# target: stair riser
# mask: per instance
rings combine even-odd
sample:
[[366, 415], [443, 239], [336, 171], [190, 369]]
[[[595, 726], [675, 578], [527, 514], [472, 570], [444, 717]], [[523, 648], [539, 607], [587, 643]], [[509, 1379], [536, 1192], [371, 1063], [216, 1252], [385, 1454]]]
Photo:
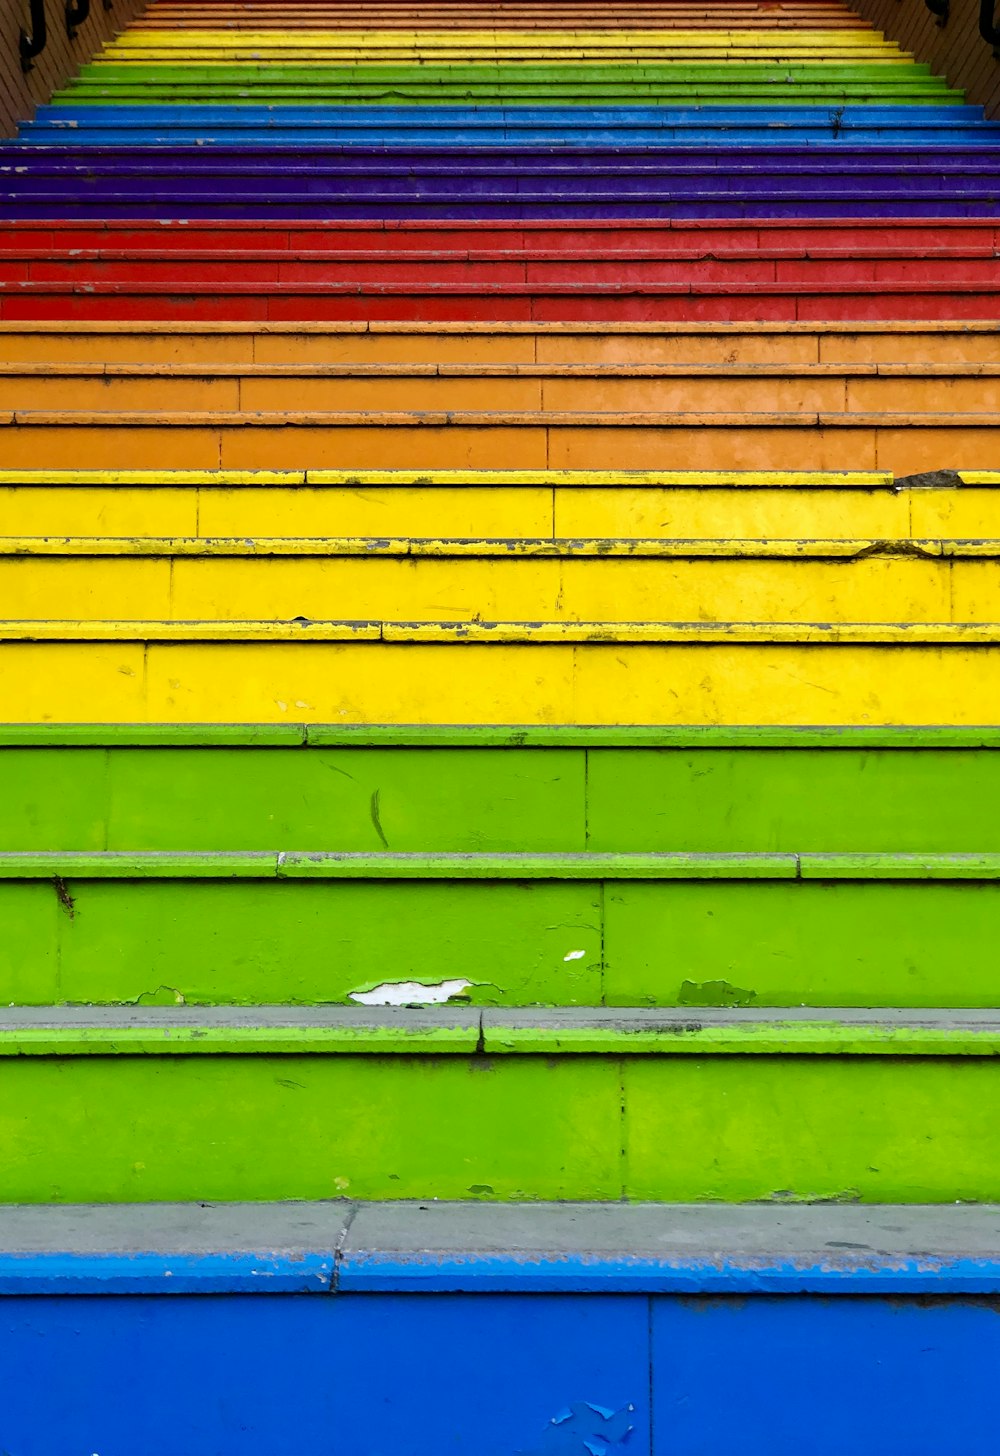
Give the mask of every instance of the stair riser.
[[[0, 852], [63, 850], [266, 851], [283, 844], [316, 851], [377, 852], [384, 848], [374, 818], [392, 849], [401, 852], [838, 852], [863, 847], [870, 852], [1000, 852], [1000, 756], [987, 748], [853, 748], [846, 733], [822, 747], [724, 748], [361, 748], [37, 747], [0, 749], [5, 809], [0, 822]], [[928, 894], [969, 904], [969, 891], [939, 886]], [[88, 933], [89, 917], [56, 927], [76, 940]], [[945, 1000], [954, 995], [955, 954], [942, 958], [952, 980]], [[869, 901], [894, 892], [877, 888], [857, 892]], [[850, 886], [836, 886], [827, 899], [851, 898]], [[830, 942], [825, 934], [814, 941], [809, 961]], [[816, 892], [796, 886], [797, 903]], [[301, 734], [288, 727], [289, 743], [301, 744]], [[997, 892], [971, 893], [973, 905]], [[863, 938], [885, 951], [880, 934]], [[733, 953], [748, 954], [749, 940], [742, 940]], [[898, 899], [914, 899], [905, 885]]]
[[400, 295], [429, 285], [488, 290], [522, 290], [543, 295], [551, 285], [585, 295], [588, 283], [612, 293], [633, 286], [659, 286], [684, 290], [706, 284], [750, 293], [773, 286], [779, 295], [867, 287], [876, 284], [907, 292], [934, 291], [964, 285], [1000, 293], [1000, 257], [955, 255], [932, 259], [885, 256], [862, 259], [715, 257], [693, 259], [599, 260], [591, 256], [521, 260], [515, 257], [350, 257], [316, 260], [240, 257], [228, 259], [166, 257], [161, 260], [134, 258], [34, 258], [0, 257], [0, 282], [10, 293], [25, 285], [41, 290], [48, 284], [84, 289], [94, 286], [139, 292], [147, 284], [172, 293], [251, 290], [264, 296], [300, 285], [336, 293], [359, 285], [367, 290], [387, 285]]
[[1000, 721], [1000, 648], [951, 646], [797, 645], [473, 644], [442, 645], [410, 642], [149, 643], [126, 640], [105, 642], [4, 643], [0, 722], [143, 722], [270, 723], [283, 718], [297, 722], [526, 724], [543, 723], [835, 725], [879, 723], [918, 726], [945, 723], [975, 725]]
[[382, 105], [499, 104], [510, 106], [539, 106], [558, 101], [567, 104], [594, 105], [700, 104], [742, 106], [755, 101], [793, 107], [890, 105], [894, 106], [963, 105], [963, 95], [927, 81], [844, 83], [795, 85], [783, 77], [753, 85], [704, 84], [700, 86], [634, 81], [628, 84], [585, 80], [570, 84], [536, 82], [531, 84], [476, 82], [425, 84], [415, 81], [386, 84], [345, 79], [337, 83], [319, 84], [313, 76], [287, 84], [204, 82], [188, 85], [147, 82], [106, 84], [103, 79], [74, 87], [52, 99], [58, 103], [105, 107], [117, 101], [130, 105], [149, 103], [250, 104]]
[[5, 1060], [0, 1066], [0, 1129], [11, 1151], [0, 1177], [0, 1195], [8, 1202], [195, 1200], [350, 1197], [548, 1199], [766, 1200], [775, 1198], [915, 1202], [997, 1199], [1000, 1152], [994, 1108], [999, 1074], [990, 1059], [948, 1058], [563, 1057], [313, 1057], [113, 1056]]
[[798, 145], [825, 148], [890, 145], [950, 148], [954, 145], [992, 147], [997, 144], [1000, 130], [990, 125], [923, 128], [916, 117], [910, 126], [867, 128], [855, 124], [845, 128], [792, 126], [777, 136], [766, 126], [672, 128], [666, 125], [642, 127], [624, 125], [545, 127], [528, 125], [444, 127], [375, 125], [349, 129], [334, 122], [310, 127], [282, 126], [279, 120], [269, 127], [182, 124], [145, 128], [111, 124], [102, 127], [75, 121], [68, 124], [25, 125], [20, 138], [23, 144], [41, 148], [74, 145], [151, 147], [155, 146], [212, 145], [227, 147], [357, 146], [362, 147], [429, 146], [457, 146], [508, 147], [512, 145], [581, 148], [605, 147], [776, 146]]
[[746, 538], [857, 538], [1000, 537], [1000, 500], [991, 489], [843, 491], [831, 488], [803, 492], [793, 488], [679, 489], [502, 487], [317, 489], [306, 488], [172, 489], [154, 487], [0, 487], [0, 502], [7, 531], [20, 535], [107, 535], [308, 537], [315, 534], [379, 536], [390, 522], [395, 533], [444, 538], [460, 522], [463, 529], [486, 537], [607, 536], [721, 537], [733, 531]]
[[[634, 416], [683, 413], [750, 413], [766, 417], [772, 412], [818, 412], [826, 416], [869, 416], [880, 412], [911, 413], [913, 428], [919, 428], [925, 416], [947, 413], [993, 416], [1000, 414], [1000, 374], [966, 377], [919, 374], [842, 376], [831, 374], [751, 377], [716, 374], [659, 377], [596, 375], [590, 377], [414, 376], [320, 377], [280, 376], [193, 378], [164, 372], [148, 376], [0, 375], [0, 410], [106, 412], [112, 425], [120, 412], [246, 412], [258, 415], [304, 412], [404, 412], [461, 411], [536, 415], [541, 426], [549, 414], [603, 415], [616, 436], [635, 428]], [[966, 469], [971, 464], [964, 456], [955, 462]], [[602, 420], [589, 418], [585, 423], [599, 428]]]
[[580, 558], [576, 559], [402, 558], [165, 557], [128, 558], [101, 557], [0, 557], [0, 592], [8, 618], [43, 620], [209, 620], [376, 619], [386, 621], [528, 621], [897, 622], [1000, 621], [1000, 576], [997, 559], [957, 560], [866, 559], [854, 562], [812, 560]]
[[349, 188], [331, 202], [329, 190], [300, 193], [281, 201], [255, 194], [248, 185], [222, 194], [201, 178], [204, 195], [193, 200], [189, 182], [182, 187], [119, 186], [111, 179], [91, 180], [82, 176], [67, 187], [61, 179], [51, 186], [43, 179], [0, 191], [0, 218], [60, 219], [70, 212], [81, 219], [142, 219], [162, 216], [228, 220], [259, 217], [263, 210], [269, 218], [296, 220], [403, 218], [454, 220], [485, 218], [510, 219], [770, 218], [995, 217], [996, 207], [991, 194], [980, 196], [963, 189], [885, 192], [873, 186], [870, 195], [851, 188], [796, 201], [793, 193], [766, 199], [712, 192], [708, 197], [696, 189], [681, 197], [678, 189], [627, 196], [624, 200], [596, 198], [574, 183], [567, 196], [548, 195], [537, 200], [524, 193], [454, 198], [444, 195], [431, 199], [402, 183], [397, 192], [356, 196]]
[[293, 288], [279, 295], [254, 288], [244, 295], [232, 295], [218, 288], [179, 295], [165, 288], [161, 294], [124, 288], [105, 295], [45, 290], [0, 294], [0, 320], [249, 322], [328, 321], [480, 322], [485, 318], [505, 322], [702, 322], [919, 321], [957, 321], [973, 315], [977, 321], [1000, 317], [1000, 293], [967, 287], [929, 292], [898, 289], [892, 292], [874, 283], [867, 293], [808, 294], [793, 289], [776, 296], [760, 286], [744, 295], [681, 292], [655, 295], [637, 288], [633, 293], [598, 295], [567, 293], [548, 295], [537, 287], [518, 296], [507, 291], [434, 294], [407, 289], [300, 293]]
[[423, 324], [412, 327], [305, 326], [301, 330], [287, 324], [268, 331], [240, 325], [232, 330], [209, 324], [204, 328], [147, 328], [134, 324], [118, 329], [33, 327], [14, 323], [3, 328], [1, 349], [5, 362], [52, 365], [55, 347], [63, 364], [128, 363], [203, 366], [206, 375], [221, 365], [416, 364], [429, 365], [468, 364], [751, 365], [872, 364], [997, 365], [995, 330], [968, 322], [953, 328], [839, 328], [822, 324], [781, 329], [746, 329], [700, 325], [669, 331], [624, 325], [602, 329], [541, 325], [537, 329], [478, 322], [467, 330]]
[[[967, 1379], [970, 1391], [959, 1418], [965, 1456], [991, 1456], [992, 1406], [987, 1393], [998, 1356], [991, 1300], [945, 1293], [838, 1299], [584, 1293], [486, 1293], [491, 1288], [470, 1259], [463, 1294], [371, 1293], [312, 1299], [274, 1292], [273, 1259], [261, 1259], [256, 1291], [207, 1297], [170, 1294], [186, 1261], [153, 1258], [169, 1268], [157, 1291], [118, 1298], [77, 1293], [92, 1260], [53, 1276], [44, 1297], [7, 1298], [0, 1356], [10, 1378], [4, 1421], [10, 1448], [28, 1450], [38, 1430], [37, 1390], [53, 1368], [72, 1373], [73, 1400], [56, 1406], [45, 1425], [60, 1449], [113, 1451], [138, 1442], [147, 1456], [174, 1456], [178, 1448], [224, 1450], [233, 1432], [229, 1412], [240, 1411], [241, 1449], [248, 1456], [270, 1456], [288, 1440], [288, 1412], [294, 1409], [297, 1456], [326, 1456], [333, 1428], [346, 1449], [364, 1456], [391, 1451], [434, 1456], [475, 1434], [477, 1456], [507, 1456], [518, 1450], [541, 1452], [555, 1421], [588, 1439], [629, 1426], [628, 1446], [639, 1456], [667, 1447], [689, 1456], [701, 1449], [772, 1451], [774, 1420], [767, 1393], [773, 1351], [782, 1350], [783, 1424], [794, 1433], [809, 1431], [813, 1456], [841, 1456], [862, 1424], [879, 1450], [898, 1442], [911, 1456], [939, 1456], [955, 1438], [954, 1384]], [[168, 1422], [147, 1372], [170, 1368], [174, 1385]], [[563, 1391], [589, 1391], [605, 1403], [597, 1413], [581, 1402], [574, 1415], [559, 1399]], [[721, 1360], [729, 1371], [726, 1400], [720, 1400], [713, 1370]], [[116, 1371], [117, 1397], [107, 1399], [107, 1371]], [[394, 1371], [391, 1393], [380, 1372]], [[140, 1262], [123, 1256], [116, 1267]]]
[[77, 249], [127, 250], [157, 261], [177, 250], [217, 251], [263, 249], [279, 253], [286, 261], [306, 253], [462, 250], [521, 250], [614, 255], [627, 266], [630, 253], [658, 249], [698, 255], [740, 248], [752, 254], [766, 250], [808, 250], [812, 256], [849, 259], [898, 247], [931, 260], [940, 250], [971, 249], [991, 256], [1000, 250], [1000, 230], [993, 219], [942, 220], [928, 225], [912, 219], [863, 221], [725, 223], [711, 220], [702, 222], [502, 223], [474, 220], [455, 226], [402, 221], [369, 224], [345, 222], [297, 226], [258, 220], [221, 225], [217, 222], [162, 220], [153, 224], [109, 219], [90, 224], [63, 219], [45, 223], [8, 219], [0, 225], [0, 257], [28, 250], [47, 256]]
[[975, 471], [995, 468], [1000, 440], [994, 416], [985, 416], [985, 425], [953, 415], [948, 425], [907, 427], [896, 418], [881, 425], [852, 423], [846, 416], [801, 417], [801, 423], [768, 424], [768, 416], [730, 416], [732, 425], [716, 425], [709, 417], [692, 415], [685, 421], [652, 426], [559, 426], [543, 421], [506, 425], [437, 424], [436, 416], [424, 424], [372, 424], [352, 423], [275, 427], [215, 423], [209, 415], [200, 422], [123, 423], [92, 413], [76, 424], [69, 415], [45, 424], [23, 414], [14, 428], [8, 423], [3, 441], [5, 465], [12, 469], [142, 469], [154, 460], [162, 469], [492, 469], [501, 461], [510, 469], [585, 469], [612, 470], [682, 468], [690, 465], [692, 430], [698, 426], [698, 465], [705, 470], [822, 470], [892, 470], [901, 475], [938, 470], [944, 461]]
[[612, 185], [641, 191], [664, 180], [680, 185], [686, 179], [726, 183], [749, 177], [767, 189], [784, 181], [796, 197], [822, 188], [832, 179], [857, 179], [859, 185], [891, 187], [902, 185], [915, 192], [929, 182], [934, 192], [950, 180], [982, 181], [988, 193], [1000, 170], [992, 154], [977, 146], [952, 145], [929, 156], [904, 145], [872, 147], [845, 144], [834, 159], [818, 157], [808, 147], [780, 144], [734, 151], [724, 144], [668, 150], [656, 147], [616, 150], [613, 146], [586, 148], [571, 157], [553, 148], [510, 148], [486, 152], [471, 146], [449, 148], [444, 152], [418, 145], [394, 148], [389, 156], [380, 147], [286, 147], [277, 153], [271, 149], [233, 147], [210, 150], [190, 145], [89, 148], [67, 141], [41, 152], [10, 142], [0, 143], [0, 161], [5, 169], [17, 167], [22, 187], [36, 180], [58, 177], [109, 177], [118, 183], [178, 178], [193, 187], [221, 175], [241, 180], [266, 174], [272, 189], [280, 193], [285, 185], [309, 184], [319, 193], [337, 179], [356, 179], [383, 185], [416, 176], [425, 187], [439, 180], [494, 182], [506, 177], [526, 191], [546, 180], [580, 183], [585, 179], [606, 180]]
[[[654, 106], [594, 108], [548, 105], [535, 108], [434, 106], [414, 115], [411, 106], [345, 107], [332, 112], [307, 105], [267, 107], [245, 103], [235, 110], [229, 105], [176, 107], [156, 105], [90, 107], [76, 109], [69, 100], [37, 108], [34, 120], [23, 123], [19, 135], [28, 135], [51, 126], [112, 126], [126, 129], [215, 126], [293, 127], [336, 126], [349, 130], [370, 125], [501, 127], [505, 125], [559, 127], [590, 126], [672, 128], [800, 127], [850, 132], [851, 128], [943, 128], [961, 131], [966, 124], [976, 130], [985, 118], [982, 106], [927, 105], [916, 111], [909, 107], [811, 108], [772, 106], [721, 107], [685, 106], [663, 108]], [[71, 144], [76, 140], [71, 133], [65, 140]]]
[[401, 982], [426, 984], [428, 1001], [448, 999], [438, 988], [450, 980], [460, 1001], [485, 1006], [807, 1006], [990, 1007], [995, 1000], [995, 947], [1000, 929], [1000, 883], [969, 881], [418, 881], [82, 880], [69, 873], [60, 882], [0, 880], [0, 997], [17, 1005], [136, 1003], [233, 1005], [342, 1003]]

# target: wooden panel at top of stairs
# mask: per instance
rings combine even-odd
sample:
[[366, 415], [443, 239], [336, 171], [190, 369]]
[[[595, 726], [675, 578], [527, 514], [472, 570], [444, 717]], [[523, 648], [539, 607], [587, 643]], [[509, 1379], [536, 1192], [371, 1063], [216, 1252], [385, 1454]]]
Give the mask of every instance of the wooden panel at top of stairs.
[[0, 0], [0, 136], [14, 136], [18, 122], [30, 118], [36, 105], [47, 101], [53, 91], [65, 84], [98, 49], [101, 43], [111, 38], [143, 8], [143, 0], [116, 0], [113, 11], [106, 11], [100, 3], [92, 4], [88, 19], [79, 28], [74, 42], [68, 38], [60, 7], [52, 6], [47, 17], [48, 40], [44, 51], [35, 59], [32, 70], [26, 75], [22, 72], [19, 57], [19, 34], [22, 27], [29, 29], [27, 0]]
[[854, 0], [854, 9], [923, 62], [929, 62], [935, 74], [946, 75], [951, 85], [966, 91], [968, 101], [983, 104], [989, 117], [1000, 116], [1000, 63], [978, 31], [979, 0], [951, 0], [949, 19], [944, 27], [939, 27], [930, 11], [923, 5], [901, 6], [897, 0]]

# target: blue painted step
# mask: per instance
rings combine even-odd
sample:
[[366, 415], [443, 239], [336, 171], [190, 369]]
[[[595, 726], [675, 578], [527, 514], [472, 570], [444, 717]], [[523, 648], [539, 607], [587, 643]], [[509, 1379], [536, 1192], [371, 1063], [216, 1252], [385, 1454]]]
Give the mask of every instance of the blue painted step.
[[22, 125], [20, 139], [32, 145], [87, 144], [155, 145], [189, 143], [224, 145], [442, 145], [690, 146], [723, 142], [733, 145], [994, 145], [1000, 142], [1000, 123], [983, 121], [981, 107], [762, 108], [586, 107], [523, 108], [475, 107], [171, 106], [84, 107], [54, 106], [40, 108], [36, 120]]
[[988, 1207], [769, 1206], [357, 1205], [342, 1200], [327, 1204], [0, 1208], [0, 1365], [5, 1373], [0, 1442], [17, 1456], [130, 1455], [330, 1456], [432, 1456], [460, 1450], [480, 1456], [696, 1456], [731, 1451], [757, 1456], [996, 1456], [994, 1377], [1000, 1360], [998, 1208]]

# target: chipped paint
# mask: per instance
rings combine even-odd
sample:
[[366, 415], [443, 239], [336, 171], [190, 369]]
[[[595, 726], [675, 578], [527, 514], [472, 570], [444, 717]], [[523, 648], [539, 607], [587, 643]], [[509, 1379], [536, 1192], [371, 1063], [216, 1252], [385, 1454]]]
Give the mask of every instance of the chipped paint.
[[552, 1417], [539, 1445], [518, 1453], [518, 1456], [600, 1456], [624, 1449], [629, 1436], [635, 1428], [631, 1418], [636, 1408], [631, 1403], [617, 1411], [589, 1401], [582, 1401], [573, 1404]]
[[371, 1007], [425, 1005], [440, 1005], [464, 994], [474, 984], [466, 979], [447, 979], [435, 984], [427, 984], [415, 981], [385, 982], [366, 991], [357, 991], [349, 994], [349, 999], [358, 1004]]

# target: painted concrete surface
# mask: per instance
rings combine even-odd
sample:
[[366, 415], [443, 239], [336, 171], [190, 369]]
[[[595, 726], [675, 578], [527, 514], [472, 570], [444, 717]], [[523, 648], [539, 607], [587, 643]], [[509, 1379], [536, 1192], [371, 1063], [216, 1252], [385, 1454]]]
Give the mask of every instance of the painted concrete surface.
[[307, 1203], [98, 1205], [0, 1208], [0, 1292], [11, 1294], [250, 1292], [495, 1292], [776, 1293], [982, 1295], [1000, 1289], [1000, 1209], [994, 1206], [758, 1206], [611, 1204], [360, 1203], [342, 1200]]
[[[846, 1449], [897, 1456], [986, 1456], [995, 1450], [992, 1393], [1000, 1350], [1000, 1327], [989, 1303], [961, 1300], [723, 1298], [609, 1295], [429, 1295], [296, 1296], [11, 1298], [0, 1308], [0, 1345], [7, 1395], [0, 1422], [3, 1445], [20, 1456], [65, 1456], [66, 1452], [200, 1456], [267, 1455], [287, 1450], [290, 1427], [300, 1456], [348, 1450], [355, 1456], [438, 1456], [445, 1450], [480, 1456], [645, 1456], [710, 1456], [732, 1448], [758, 1456], [840, 1456]], [[45, 1421], [39, 1421], [38, 1390], [45, 1390]]]

